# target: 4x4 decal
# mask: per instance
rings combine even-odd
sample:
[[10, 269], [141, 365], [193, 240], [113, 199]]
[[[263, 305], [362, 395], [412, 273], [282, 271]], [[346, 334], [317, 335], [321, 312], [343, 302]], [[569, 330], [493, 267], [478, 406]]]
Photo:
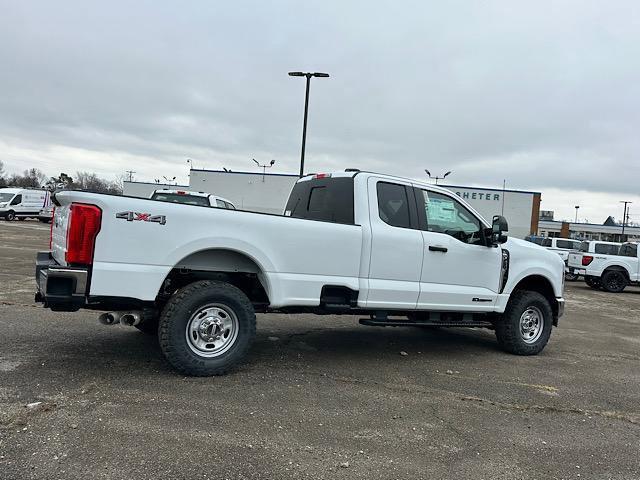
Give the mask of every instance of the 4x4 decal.
[[129, 211], [127, 212], [122, 212], [116, 213], [116, 219], [124, 219], [130, 222], [133, 221], [142, 221], [147, 222], [158, 223], [162, 225], [166, 225], [166, 217], [163, 215], [153, 215], [149, 213], [142, 213]]

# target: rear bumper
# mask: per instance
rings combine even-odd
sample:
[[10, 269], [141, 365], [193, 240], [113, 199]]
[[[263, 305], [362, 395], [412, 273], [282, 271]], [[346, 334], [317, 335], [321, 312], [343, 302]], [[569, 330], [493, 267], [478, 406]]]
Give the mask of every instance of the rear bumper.
[[50, 250], [37, 253], [35, 276], [37, 287], [34, 301], [43, 303], [45, 307], [58, 311], [78, 311], [86, 302], [88, 279], [88, 268], [68, 267], [59, 265], [51, 255]]

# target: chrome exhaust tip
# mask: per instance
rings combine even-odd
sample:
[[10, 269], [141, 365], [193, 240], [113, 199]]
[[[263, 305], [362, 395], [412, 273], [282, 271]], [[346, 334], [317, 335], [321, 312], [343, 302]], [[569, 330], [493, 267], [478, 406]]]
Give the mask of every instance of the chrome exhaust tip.
[[108, 312], [100, 315], [98, 319], [101, 324], [106, 325], [112, 325], [116, 324], [120, 322], [120, 314], [116, 312]]
[[123, 313], [119, 320], [121, 325], [126, 326], [136, 326], [140, 324], [142, 320], [141, 312], [135, 311], [131, 311]]

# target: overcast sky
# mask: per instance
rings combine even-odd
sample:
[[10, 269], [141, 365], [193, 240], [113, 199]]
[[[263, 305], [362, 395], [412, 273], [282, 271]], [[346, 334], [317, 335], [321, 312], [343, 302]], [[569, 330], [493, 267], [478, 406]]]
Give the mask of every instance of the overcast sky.
[[640, 4], [636, 1], [496, 1], [400, 2], [298, 1], [268, 2], [58, 1], [0, 0], [0, 157], [9, 173], [36, 166], [49, 175], [86, 169], [112, 179], [131, 168], [139, 181], [175, 176], [186, 183], [189, 157], [197, 168], [255, 170], [252, 156], [263, 162], [276, 159], [275, 172], [298, 172], [305, 80], [286, 76], [291, 69], [329, 72], [332, 78], [312, 80], [307, 151], [308, 172], [353, 167], [423, 179], [425, 167], [435, 174], [452, 169], [451, 184], [502, 187], [542, 191], [543, 209], [556, 210], [556, 218], [574, 218], [574, 205], [581, 205], [580, 218], [602, 223], [608, 214], [621, 217], [621, 200], [632, 200], [632, 220], [640, 222]]

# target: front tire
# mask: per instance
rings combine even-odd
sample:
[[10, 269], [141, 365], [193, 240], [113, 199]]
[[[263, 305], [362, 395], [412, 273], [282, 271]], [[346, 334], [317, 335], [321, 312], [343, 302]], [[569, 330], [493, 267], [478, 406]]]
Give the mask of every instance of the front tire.
[[5, 220], [8, 221], [14, 221], [16, 217], [15, 212], [11, 210], [12, 211], [8, 211], [5, 217]]
[[208, 376], [225, 374], [245, 357], [254, 339], [256, 330], [256, 321], [255, 312], [251, 303], [245, 294], [235, 286], [221, 281], [198, 281], [179, 290], [167, 303], [160, 317], [158, 334], [161, 349], [169, 362], [174, 368], [184, 374], [192, 376]]
[[501, 318], [495, 325], [495, 331], [498, 343], [503, 350], [516, 355], [535, 355], [542, 351], [548, 342], [551, 334], [553, 322], [553, 312], [548, 300], [539, 292], [520, 290], [513, 293]]
[[622, 271], [616, 270], [609, 270], [604, 273], [602, 277], [601, 286], [605, 291], [613, 293], [619, 293], [623, 291], [626, 287], [628, 282], [626, 277]]

